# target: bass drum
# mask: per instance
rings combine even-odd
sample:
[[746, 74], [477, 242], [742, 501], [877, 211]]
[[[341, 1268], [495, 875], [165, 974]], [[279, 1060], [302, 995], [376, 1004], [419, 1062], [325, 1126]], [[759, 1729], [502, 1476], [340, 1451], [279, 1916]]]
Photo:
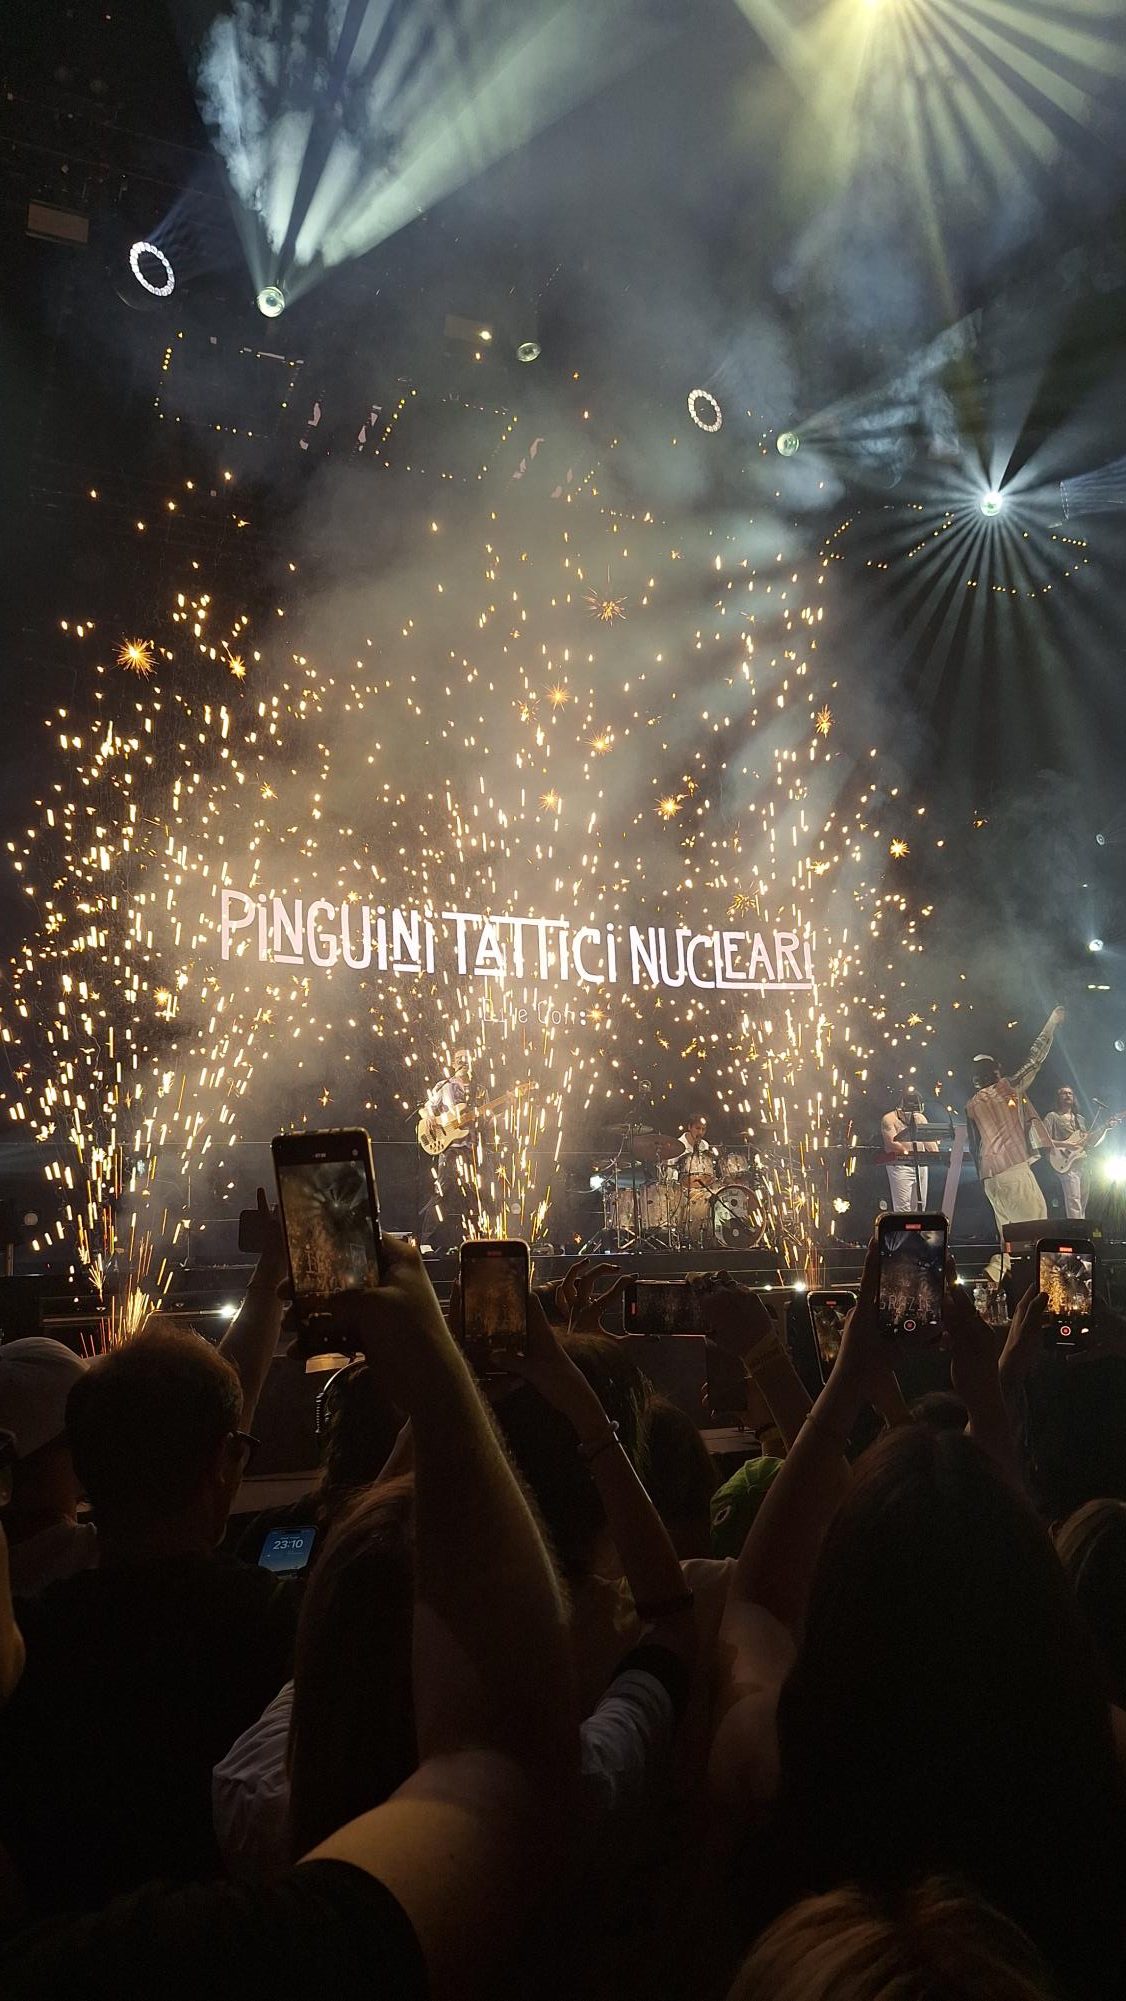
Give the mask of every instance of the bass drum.
[[751, 1248], [758, 1239], [753, 1216], [753, 1192], [749, 1184], [735, 1181], [723, 1184], [712, 1197], [712, 1227], [717, 1243], [728, 1249], [739, 1250]]
[[622, 1236], [632, 1236], [639, 1225], [641, 1234], [668, 1230], [669, 1210], [667, 1190], [651, 1183], [635, 1189], [629, 1185], [607, 1186], [604, 1192], [607, 1226]]

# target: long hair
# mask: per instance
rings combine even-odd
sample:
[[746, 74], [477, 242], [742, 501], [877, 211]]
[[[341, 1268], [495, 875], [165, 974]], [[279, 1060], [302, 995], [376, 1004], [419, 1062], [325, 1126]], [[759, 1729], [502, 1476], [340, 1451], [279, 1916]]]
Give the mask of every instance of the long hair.
[[728, 2001], [878, 2001], [892, 1993], [900, 2001], [964, 2001], [975, 1994], [996, 2001], [1051, 2001], [1047, 1974], [1032, 1944], [1011, 1921], [954, 1882], [929, 1879], [890, 1906], [853, 1886], [801, 1902], [772, 1925], [756, 1945], [732, 1987]]
[[918, 1425], [893, 1432], [867, 1455], [822, 1548], [798, 1655], [779, 1703], [780, 1779], [777, 1828], [780, 1849], [794, 1858], [803, 1891], [825, 1890], [848, 1880], [892, 1891], [929, 1872], [954, 1872], [1023, 1925], [1053, 1955], [1071, 1957], [1072, 1933], [1080, 1962], [1111, 1926], [1120, 1935], [1118, 1875], [1122, 1854], [1121, 1794], [1106, 1703], [1094, 1650], [1048, 1537], [1030, 1507], [983, 1452], [965, 1436]]
[[1056, 1533], [1055, 1548], [1096, 1645], [1110, 1699], [1121, 1707], [1126, 1704], [1126, 1503], [1116, 1499], [1092, 1500], [1072, 1514]]
[[368, 1491], [340, 1516], [310, 1577], [301, 1612], [295, 1652], [294, 1695], [289, 1744], [291, 1851], [298, 1858], [357, 1815], [383, 1802], [410, 1774], [418, 1764], [411, 1673], [413, 1611], [412, 1480], [402, 1479]]

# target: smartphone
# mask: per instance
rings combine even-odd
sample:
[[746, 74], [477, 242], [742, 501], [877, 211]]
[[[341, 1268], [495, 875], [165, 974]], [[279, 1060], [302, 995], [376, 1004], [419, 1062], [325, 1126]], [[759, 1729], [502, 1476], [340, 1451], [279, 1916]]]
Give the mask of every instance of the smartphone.
[[464, 1350], [478, 1374], [503, 1373], [503, 1356], [523, 1356], [527, 1350], [527, 1317], [530, 1276], [530, 1254], [528, 1244], [521, 1240], [481, 1240], [466, 1241], [460, 1249], [460, 1277]]
[[707, 1291], [693, 1285], [686, 1279], [639, 1279], [631, 1277], [623, 1290], [623, 1332], [652, 1337], [671, 1335], [707, 1335], [711, 1324]]
[[811, 1290], [806, 1296], [817, 1358], [822, 1381], [826, 1384], [839, 1352], [845, 1319], [856, 1303], [856, 1294], [852, 1291]]
[[940, 1214], [891, 1214], [880, 1217], [877, 1234], [879, 1257], [879, 1295], [878, 1316], [882, 1332], [889, 1338], [924, 1343], [936, 1341], [942, 1326], [948, 1227], [946, 1217]]
[[275, 1574], [293, 1574], [306, 1568], [310, 1560], [317, 1532], [315, 1524], [297, 1527], [272, 1527], [266, 1532], [257, 1565]]
[[340, 1352], [340, 1332], [332, 1323], [332, 1301], [347, 1292], [376, 1290], [380, 1281], [379, 1256], [380, 1232], [378, 1200], [370, 1138], [361, 1128], [275, 1137], [272, 1149], [297, 1320], [306, 1357]]
[[1087, 1346], [1091, 1336], [1097, 1255], [1090, 1239], [1056, 1237], [1040, 1239], [1037, 1244], [1038, 1290], [1046, 1294], [1048, 1303], [1044, 1324], [1047, 1346], [1074, 1353]]

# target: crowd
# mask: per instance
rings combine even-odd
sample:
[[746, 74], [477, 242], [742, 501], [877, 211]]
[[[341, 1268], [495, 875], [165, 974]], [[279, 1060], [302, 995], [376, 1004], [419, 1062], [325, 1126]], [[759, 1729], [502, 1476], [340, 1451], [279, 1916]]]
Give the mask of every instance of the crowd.
[[340, 1347], [356, 1357], [322, 1399], [322, 1471], [293, 1516], [317, 1530], [307, 1571], [282, 1577], [256, 1563], [263, 1523], [249, 1539], [230, 1522], [268, 1369], [285, 1344], [281, 1239], [273, 1227], [243, 1306], [220, 1345], [161, 1322], [91, 1363], [44, 1337], [0, 1346], [0, 1683], [0, 1993], [7, 1997], [358, 1997], [569, 1995], [748, 2001], [1108, 2001], [1126, 1991], [1126, 1460], [1120, 1328], [1104, 1313], [1101, 1350], [1060, 1362], [1044, 1348], [1042, 1298], [1026, 1293], [1006, 1331], [985, 1326], [951, 1270], [944, 1317], [950, 1388], [906, 1405], [877, 1322], [874, 1252], [826, 1384], [812, 1400], [759, 1296], [731, 1282], [710, 1287], [711, 1338], [746, 1371], [750, 1418], [765, 1448], [721, 1486], [692, 1419], [655, 1393], [625, 1345], [602, 1331], [608, 1296], [588, 1269], [532, 1293], [527, 1352], [479, 1384], [460, 1350], [457, 1294], [444, 1315], [417, 1251], [388, 1237], [382, 1286], [339, 1301]]

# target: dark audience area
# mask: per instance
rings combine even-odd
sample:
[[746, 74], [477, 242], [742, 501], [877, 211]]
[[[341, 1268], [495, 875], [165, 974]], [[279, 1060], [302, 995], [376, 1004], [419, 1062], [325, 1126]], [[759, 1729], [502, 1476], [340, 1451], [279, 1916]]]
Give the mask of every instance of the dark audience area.
[[914, 1374], [879, 1327], [874, 1250], [826, 1383], [812, 1396], [781, 1322], [747, 1286], [701, 1273], [711, 1348], [747, 1382], [741, 1465], [715, 1459], [689, 1412], [656, 1387], [635, 1344], [609, 1333], [614, 1274], [583, 1266], [531, 1291], [525, 1350], [478, 1379], [463, 1352], [458, 1295], [443, 1309], [417, 1249], [386, 1237], [380, 1288], [335, 1302], [341, 1364], [316, 1384], [317, 1466], [298, 1499], [247, 1516], [247, 1480], [263, 1419], [305, 1371], [284, 1301], [285, 1259], [276, 1227], [221, 1343], [161, 1320], [91, 1360], [42, 1335], [0, 1346], [0, 1428], [9, 1435], [0, 1543], [0, 1987], [4, 1997], [364, 1997], [565, 1995], [711, 2001], [1117, 2001], [1126, 1990], [1126, 1328], [1102, 1307], [1089, 1352], [1062, 1360], [1045, 1345], [1042, 1296], [1026, 1293], [1006, 1329], [984, 1324], [950, 1266], [933, 1386], [907, 1401]]

